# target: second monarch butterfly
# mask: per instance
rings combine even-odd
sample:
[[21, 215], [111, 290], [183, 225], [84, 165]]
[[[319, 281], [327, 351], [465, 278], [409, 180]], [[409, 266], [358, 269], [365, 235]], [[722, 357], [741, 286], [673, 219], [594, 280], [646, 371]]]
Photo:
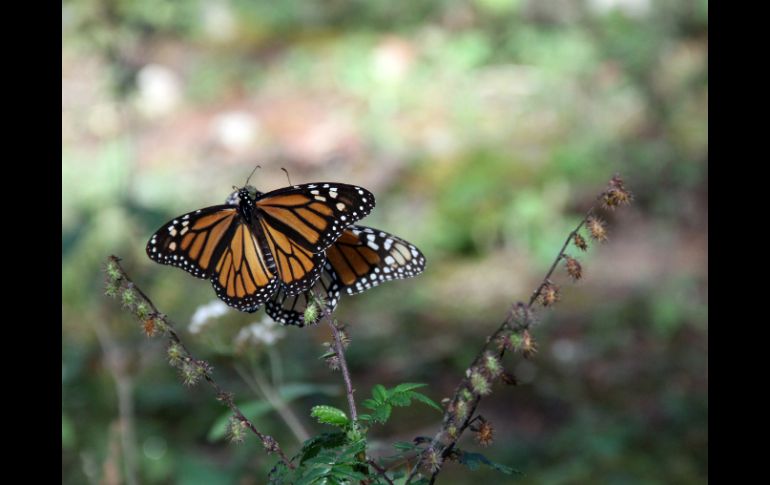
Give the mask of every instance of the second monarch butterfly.
[[[339, 239], [326, 250], [327, 261], [322, 274], [311, 291], [323, 300], [328, 310], [332, 311], [336, 307], [342, 290], [350, 295], [361, 293], [385, 281], [413, 277], [423, 272], [425, 268], [425, 257], [414, 245], [393, 235], [377, 229], [363, 226], [352, 225], [347, 227]], [[310, 292], [292, 295], [280, 288], [274, 297], [266, 303], [266, 312], [277, 322], [288, 325], [304, 326], [303, 313], [311, 298]]]
[[348, 225], [368, 215], [375, 204], [374, 196], [365, 189], [347, 184], [314, 183], [288, 187], [265, 193], [247, 185], [228, 198], [230, 204], [208, 207], [184, 214], [166, 223], [152, 235], [146, 247], [147, 255], [158, 263], [177, 266], [200, 278], [210, 279], [218, 297], [230, 306], [245, 312], [254, 312], [280, 288], [288, 295], [295, 295], [310, 289], [319, 277], [324, 263], [324, 250], [336, 240]]

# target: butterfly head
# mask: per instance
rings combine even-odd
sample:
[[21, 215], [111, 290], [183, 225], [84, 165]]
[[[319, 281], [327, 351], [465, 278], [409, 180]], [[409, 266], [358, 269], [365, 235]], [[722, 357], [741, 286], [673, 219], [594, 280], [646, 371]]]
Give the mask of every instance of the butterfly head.
[[236, 190], [230, 194], [226, 200], [226, 204], [231, 205], [239, 205], [243, 202], [254, 202], [257, 198], [263, 194], [254, 187], [250, 185], [247, 185], [241, 188], [233, 187]]

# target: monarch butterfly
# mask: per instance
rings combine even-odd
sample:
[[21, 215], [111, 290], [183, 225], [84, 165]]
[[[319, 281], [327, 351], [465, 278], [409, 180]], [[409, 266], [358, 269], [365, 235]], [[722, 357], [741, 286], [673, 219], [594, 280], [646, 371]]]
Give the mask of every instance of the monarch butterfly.
[[[311, 290], [324, 301], [328, 310], [332, 311], [336, 307], [342, 290], [350, 295], [361, 293], [385, 281], [413, 277], [423, 272], [425, 267], [425, 257], [414, 245], [391, 234], [370, 227], [350, 225], [342, 234], [326, 251], [326, 262], [321, 276]], [[266, 303], [266, 312], [276, 321], [282, 324], [304, 326], [303, 313], [311, 297], [310, 292], [292, 295], [280, 288], [275, 296]]]
[[239, 189], [228, 198], [228, 204], [204, 208], [180, 216], [166, 223], [152, 235], [146, 247], [147, 256], [158, 263], [176, 266], [199, 278], [210, 279], [218, 297], [230, 306], [245, 312], [254, 312], [280, 288], [288, 295], [295, 295], [310, 289], [319, 277], [324, 263], [324, 252], [343, 232], [348, 225], [368, 215], [375, 204], [374, 196], [365, 189], [351, 185], [330, 183], [314, 183], [287, 187], [263, 194], [249, 185]]

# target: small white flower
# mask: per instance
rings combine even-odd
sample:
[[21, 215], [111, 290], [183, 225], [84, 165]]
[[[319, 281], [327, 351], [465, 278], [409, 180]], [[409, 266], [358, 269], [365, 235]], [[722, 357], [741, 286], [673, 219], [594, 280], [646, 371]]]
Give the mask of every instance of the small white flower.
[[270, 318], [266, 316], [262, 321], [251, 324], [241, 329], [234, 342], [236, 346], [241, 346], [247, 344], [258, 345], [262, 344], [270, 346], [285, 335], [285, 330]]
[[214, 319], [226, 314], [228, 310], [228, 306], [220, 300], [214, 300], [206, 304], [198, 307], [192, 317], [188, 330], [193, 334], [199, 333], [207, 323]]

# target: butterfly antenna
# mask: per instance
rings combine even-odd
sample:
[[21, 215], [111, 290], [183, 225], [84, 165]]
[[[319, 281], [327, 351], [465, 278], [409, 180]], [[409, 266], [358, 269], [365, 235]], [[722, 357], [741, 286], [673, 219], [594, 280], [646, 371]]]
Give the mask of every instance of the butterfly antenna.
[[256, 170], [261, 168], [261, 166], [260, 165], [256, 165], [256, 166], [251, 173], [247, 178], [245, 185], [246, 186], [247, 186], [250, 179], [256, 171]]
[[284, 171], [287, 177], [288, 182], [290, 186], [293, 185], [291, 182], [289, 175], [289, 173], [287, 169], [283, 167], [281, 167], [281, 170]]

